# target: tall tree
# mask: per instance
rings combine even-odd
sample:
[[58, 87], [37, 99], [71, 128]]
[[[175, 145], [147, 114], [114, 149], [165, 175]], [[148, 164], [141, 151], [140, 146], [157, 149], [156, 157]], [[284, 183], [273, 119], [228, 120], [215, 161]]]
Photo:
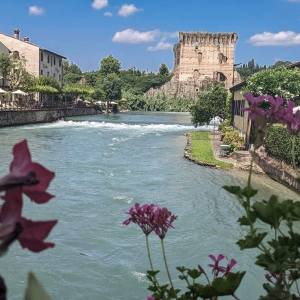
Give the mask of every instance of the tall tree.
[[110, 54], [110, 55], [102, 59], [100, 63], [100, 73], [105, 76], [106, 76], [113, 73], [118, 74], [120, 73], [121, 66], [121, 62]]
[[103, 78], [102, 85], [101, 87], [105, 95], [107, 101], [106, 102], [107, 112], [108, 110], [109, 101], [122, 99], [121, 98], [122, 96], [122, 92], [121, 90], [122, 86], [122, 82], [117, 74], [111, 73], [113, 74], [108, 74], [107, 76]]
[[167, 64], [162, 63], [159, 68], [158, 74], [159, 73], [161, 75], [167, 75], [169, 74], [169, 70], [167, 66], [165, 65]]
[[191, 108], [190, 112], [192, 116], [191, 122], [196, 126], [201, 125], [208, 124], [211, 119], [218, 116], [224, 119], [226, 116], [226, 100], [228, 92], [226, 88], [222, 84], [218, 83], [214, 83], [211, 85], [206, 87], [206, 90], [200, 92], [198, 98], [197, 102]]
[[67, 61], [69, 60], [64, 60], [63, 63], [63, 85], [74, 84], [78, 83], [82, 78], [83, 77], [81, 68], [77, 65], [74, 63]]

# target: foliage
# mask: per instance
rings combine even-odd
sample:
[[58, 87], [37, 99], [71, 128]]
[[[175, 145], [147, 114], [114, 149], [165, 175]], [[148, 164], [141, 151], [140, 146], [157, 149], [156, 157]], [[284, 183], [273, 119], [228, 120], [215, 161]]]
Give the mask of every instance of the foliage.
[[230, 104], [233, 97], [233, 94], [232, 93], [228, 93], [226, 99], [226, 105], [225, 112], [226, 116], [225, 114], [225, 119], [233, 121], [231, 120], [232, 118], [232, 114], [230, 112]]
[[170, 112], [174, 111], [179, 112], [188, 112], [192, 104], [193, 99], [187, 98], [167, 98], [163, 95], [156, 97], [146, 97], [142, 95], [136, 95], [129, 92], [123, 92], [123, 96], [126, 100], [128, 109], [133, 110], [157, 111], [163, 111]]
[[[289, 164], [292, 164], [292, 140], [293, 136], [286, 130], [285, 126], [279, 125], [274, 125], [268, 128], [267, 127], [264, 143], [267, 152], [272, 156]], [[295, 161], [297, 166], [300, 166], [300, 137], [297, 137], [295, 144]]]
[[11, 56], [9, 54], [1, 53], [0, 54], [0, 75], [5, 79], [6, 79], [9, 73], [13, 67], [13, 62]]
[[80, 96], [82, 98], [84, 98], [84, 96], [92, 96], [94, 93], [94, 89], [91, 88], [91, 87], [80, 85], [68, 85], [63, 87], [62, 91], [65, 96], [68, 96], [74, 99], [75, 99]]
[[158, 74], [164, 76], [164, 75], [168, 75], [169, 74], [169, 70], [167, 66], [165, 65], [167, 64], [162, 63], [159, 68]]
[[220, 161], [215, 159], [213, 151], [211, 146], [210, 133], [209, 131], [196, 131], [191, 133], [192, 139], [191, 149], [191, 153], [192, 157], [197, 159], [202, 162], [214, 164], [220, 167], [228, 169], [233, 168], [233, 164], [225, 162]]
[[201, 125], [208, 124], [211, 119], [217, 116], [221, 117], [223, 120], [226, 116], [226, 99], [228, 93], [226, 89], [222, 84], [216, 82], [211, 85], [208, 85], [206, 90], [200, 92], [196, 104], [192, 106], [190, 112], [192, 116], [192, 123], [196, 126]]
[[247, 84], [243, 91], [245, 93], [251, 93], [257, 96], [263, 94], [265, 95], [280, 96], [286, 99], [292, 99], [297, 100], [300, 94], [300, 70], [297, 68], [292, 69], [282, 68], [275, 69], [267, 69], [252, 75], [247, 80]]
[[241, 76], [242, 79], [244, 80], [248, 78], [251, 75], [267, 68], [266, 65], [262, 66], [259, 66], [257, 62], [255, 65], [255, 61], [256, 60], [252, 59], [246, 64], [244, 64], [240, 67], [236, 68], [236, 69]]
[[230, 152], [232, 152], [238, 150], [245, 150], [245, 142], [244, 137], [239, 136], [239, 132], [236, 130], [231, 130], [226, 132], [226, 130], [224, 127], [225, 135], [223, 139], [223, 142], [229, 145], [230, 145]]
[[221, 131], [225, 132], [225, 128], [228, 127], [230, 127], [231, 123], [228, 119], [223, 120], [225, 121], [220, 122], [219, 127], [218, 125], [218, 130]]
[[121, 67], [121, 63], [118, 59], [114, 58], [110, 53], [109, 55], [101, 60], [100, 65], [100, 74], [106, 76], [113, 73], [115, 74], [119, 74], [120, 72]]
[[40, 86], [48, 86], [54, 88], [58, 91], [62, 90], [61, 89], [59, 81], [56, 79], [51, 77], [41, 76], [34, 80], [34, 84]]
[[64, 60], [63, 63], [63, 77], [62, 75], [63, 81], [63, 85], [73, 84], [73, 85], [79, 82], [83, 76], [82, 75], [82, 71], [80, 68], [80, 67], [73, 63], [68, 61], [69, 60]]
[[105, 95], [106, 100], [112, 101], [121, 99], [122, 95], [121, 89], [122, 85], [122, 82], [117, 74], [113, 73], [109, 74], [103, 79], [103, 81], [101, 87]]

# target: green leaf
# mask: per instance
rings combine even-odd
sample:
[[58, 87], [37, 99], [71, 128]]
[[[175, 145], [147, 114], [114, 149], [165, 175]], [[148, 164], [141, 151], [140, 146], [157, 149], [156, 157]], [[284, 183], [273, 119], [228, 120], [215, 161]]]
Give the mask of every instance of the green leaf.
[[28, 278], [28, 283], [24, 300], [51, 300], [51, 299], [43, 287], [38, 281], [33, 273], [30, 272]]
[[258, 191], [253, 189], [252, 188], [251, 186], [247, 187], [249, 186], [246, 187], [242, 190], [241, 191], [242, 195], [246, 196], [245, 197], [249, 199], [256, 195]]
[[[249, 226], [254, 223], [257, 217], [256, 213], [254, 211], [250, 211], [249, 213], [250, 221], [249, 220], [246, 216], [244, 216], [238, 219], [238, 222], [241, 224], [239, 225]], [[251, 224], [250, 222], [251, 220]]]
[[267, 203], [268, 204], [265, 204], [261, 202], [256, 202], [252, 207], [253, 209], [256, 213], [258, 218], [264, 222], [276, 228], [277, 228], [280, 222], [281, 215], [280, 210], [279, 202], [277, 196], [272, 195]]
[[217, 278], [212, 282], [212, 286], [215, 291], [216, 291], [216, 295], [215, 296], [233, 295], [239, 286], [246, 272], [244, 271], [245, 272], [230, 273], [224, 278]]
[[154, 271], [148, 270], [147, 273], [148, 274], [153, 277], [154, 277], [161, 271]]
[[193, 279], [195, 279], [199, 277], [200, 275], [201, 277], [202, 272], [196, 269], [191, 270], [190, 268], [187, 272], [188, 275]]
[[261, 242], [267, 234], [266, 232], [262, 233], [259, 233], [254, 236], [250, 234], [246, 236], [244, 240], [239, 240], [237, 243], [240, 247], [241, 250], [249, 248], [256, 248]]
[[241, 193], [241, 188], [238, 186], [223, 186], [224, 189], [230, 193], [236, 195], [240, 195]]
[[182, 273], [187, 270], [184, 266], [180, 266], [176, 267], [177, 270]]

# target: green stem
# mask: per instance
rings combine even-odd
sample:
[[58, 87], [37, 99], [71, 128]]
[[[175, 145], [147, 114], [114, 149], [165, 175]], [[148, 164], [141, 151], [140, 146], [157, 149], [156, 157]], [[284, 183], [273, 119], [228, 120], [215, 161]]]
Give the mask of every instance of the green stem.
[[234, 295], [232, 295], [234, 299], [239, 300], [239, 298], [233, 294]]
[[164, 248], [164, 244], [163, 239], [161, 239], [161, 243], [162, 247], [163, 256], [166, 268], [166, 269], [170, 283], [174, 291], [174, 288], [171, 278], [169, 271], [169, 269], [167, 263], [165, 252]]
[[146, 243], [148, 255], [149, 260], [151, 269], [153, 272], [154, 270], [152, 262], [150, 253], [150, 249], [149, 244], [148, 235], [146, 235]]

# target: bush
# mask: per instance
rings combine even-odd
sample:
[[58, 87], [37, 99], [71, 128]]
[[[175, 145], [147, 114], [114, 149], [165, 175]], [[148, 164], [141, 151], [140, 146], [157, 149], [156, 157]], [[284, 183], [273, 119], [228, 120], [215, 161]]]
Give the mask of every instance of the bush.
[[230, 120], [226, 119], [224, 121], [220, 123], [218, 129], [219, 131], [223, 131], [224, 133], [224, 128], [227, 127], [231, 126], [230, 125]]
[[245, 148], [245, 142], [244, 137], [239, 136], [239, 132], [235, 130], [229, 130], [231, 131], [227, 131], [223, 139], [223, 142], [229, 145], [230, 145], [230, 152], [232, 152], [238, 150], [244, 150]]
[[[291, 145], [292, 135], [288, 132], [286, 130], [285, 126], [276, 124], [268, 128], [266, 132], [265, 139], [265, 147], [268, 154], [272, 156], [289, 164], [292, 164], [292, 158], [291, 151], [292, 147]], [[295, 146], [295, 162], [298, 167], [300, 164], [300, 137], [297, 136]]]

